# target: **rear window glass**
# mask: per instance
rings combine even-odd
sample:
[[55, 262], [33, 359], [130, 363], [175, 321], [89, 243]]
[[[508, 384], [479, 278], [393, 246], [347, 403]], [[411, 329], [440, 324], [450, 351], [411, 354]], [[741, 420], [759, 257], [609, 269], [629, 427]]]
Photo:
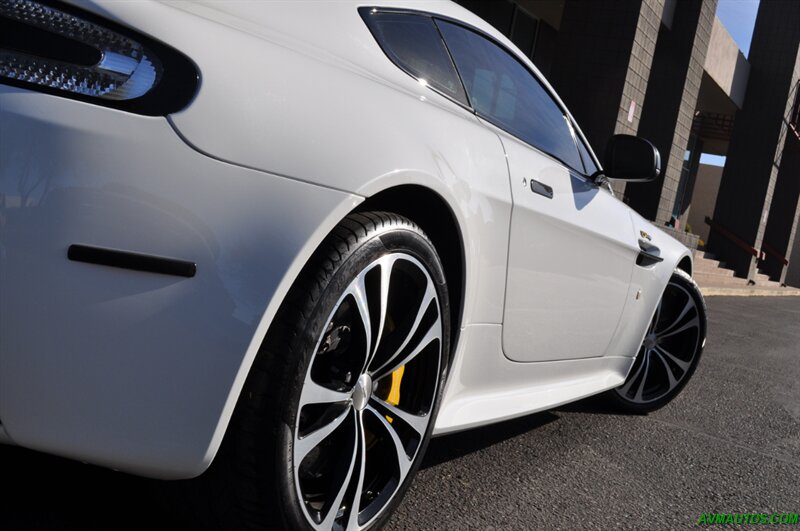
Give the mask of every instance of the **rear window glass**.
[[467, 99], [450, 56], [432, 19], [423, 15], [388, 13], [365, 13], [364, 17], [370, 29], [383, 50], [392, 61], [411, 75], [462, 104], [467, 105]]

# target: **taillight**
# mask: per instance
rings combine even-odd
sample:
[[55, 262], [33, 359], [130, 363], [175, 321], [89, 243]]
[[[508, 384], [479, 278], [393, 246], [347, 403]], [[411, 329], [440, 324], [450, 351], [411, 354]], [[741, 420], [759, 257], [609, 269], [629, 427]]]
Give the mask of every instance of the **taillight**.
[[196, 93], [199, 77], [196, 67], [187, 57], [168, 46], [109, 21], [60, 3], [25, 0], [0, 0], [0, 82], [147, 115], [164, 115], [183, 109]]

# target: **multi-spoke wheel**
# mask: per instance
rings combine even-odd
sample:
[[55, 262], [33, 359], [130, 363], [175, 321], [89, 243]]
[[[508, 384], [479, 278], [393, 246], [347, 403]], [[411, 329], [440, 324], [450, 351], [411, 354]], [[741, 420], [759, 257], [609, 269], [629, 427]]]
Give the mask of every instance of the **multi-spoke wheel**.
[[240, 528], [257, 522], [258, 527], [326, 530], [379, 528], [402, 497], [426, 447], [440, 400], [448, 358], [449, 308], [443, 268], [432, 244], [415, 224], [395, 214], [375, 212], [352, 215], [343, 221], [314, 256], [293, 287], [265, 341], [237, 409], [240, 429], [230, 436], [227, 447], [233, 449], [237, 470], [245, 471], [238, 480], [239, 493], [234, 496], [240, 509]]
[[360, 529], [368, 526], [379, 517], [404, 482], [427, 434], [437, 390], [442, 360], [442, 322], [436, 286], [422, 263], [406, 252], [390, 252], [369, 263], [349, 284], [333, 309], [318, 341], [301, 392], [293, 448], [294, 480], [308, 523], [313, 527], [327, 530], [333, 528]]
[[663, 406], [678, 394], [694, 372], [705, 344], [706, 330], [706, 313], [704, 300], [693, 280], [682, 271], [677, 270], [673, 275], [664, 292], [649, 326], [642, 345], [625, 382], [610, 394], [624, 408], [637, 412], [651, 411]]

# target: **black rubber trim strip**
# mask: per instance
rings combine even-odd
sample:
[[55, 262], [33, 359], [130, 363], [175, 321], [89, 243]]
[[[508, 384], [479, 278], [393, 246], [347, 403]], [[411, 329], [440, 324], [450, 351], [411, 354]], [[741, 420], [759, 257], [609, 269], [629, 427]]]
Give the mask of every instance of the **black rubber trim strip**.
[[195, 276], [197, 268], [194, 262], [165, 257], [79, 244], [72, 244], [68, 250], [68, 259], [73, 261], [89, 263], [139, 271], [157, 273], [190, 278]]
[[553, 191], [552, 187], [540, 182], [530, 178], [530, 182], [531, 190], [535, 193], [541, 195], [549, 199], [553, 199]]
[[659, 263], [663, 261], [662, 257], [649, 253], [645, 251], [641, 251], [637, 257], [636, 262], [637, 266], [645, 267]]

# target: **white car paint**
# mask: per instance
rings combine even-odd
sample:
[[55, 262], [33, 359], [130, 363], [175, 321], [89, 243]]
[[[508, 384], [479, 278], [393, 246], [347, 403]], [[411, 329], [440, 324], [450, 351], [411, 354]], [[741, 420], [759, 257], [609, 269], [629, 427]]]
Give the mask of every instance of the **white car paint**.
[[[23, 446], [163, 478], [198, 474], [210, 462], [209, 447], [227, 423], [229, 399], [252, 362], [268, 322], [298, 271], [318, 241], [362, 199], [349, 194], [215, 161], [187, 147], [163, 118], [146, 118], [0, 85], [3, 218], [0, 276], [0, 418], [11, 439]], [[191, 259], [197, 263], [198, 275], [190, 280], [67, 261], [66, 248], [75, 242]]]
[[[630, 279], [639, 248], [627, 210], [606, 190], [569, 171], [562, 163], [533, 149], [502, 131], [502, 136], [508, 158], [514, 203], [512, 219], [503, 334], [503, 349], [510, 359], [523, 362], [599, 357], [605, 355], [627, 301]], [[553, 198], [547, 198], [530, 190], [531, 179], [552, 188]]]
[[[451, 208], [463, 240], [466, 275], [461, 331], [435, 432], [441, 434], [530, 413], [613, 388], [624, 380], [662, 291], [674, 267], [690, 253], [603, 190], [592, 192], [592, 207], [580, 212], [568, 210], [569, 199], [541, 207], [516, 184], [533, 163], [548, 180], [550, 159], [478, 120], [472, 113], [409, 77], [386, 58], [356, 10], [366, 2], [124, 2], [79, 0], [72, 3], [142, 31], [182, 51], [196, 62], [202, 76], [201, 90], [188, 108], [171, 116], [151, 118], [0, 85], [0, 440], [161, 479], [191, 477], [203, 472], [216, 453], [249, 369], [276, 311], [308, 257], [340, 219], [368, 197], [401, 184], [416, 184], [437, 192]], [[67, 261], [66, 248], [75, 242], [195, 260], [199, 269], [195, 279], [178, 279]], [[463, 20], [515, 50], [503, 35], [452, 2], [380, 2], [376, 6], [408, 6]], [[639, 230], [649, 232], [665, 261], [648, 269], [631, 266]], [[565, 242], [571, 224], [593, 260], [580, 269], [573, 242]], [[572, 183], [557, 169], [550, 184], [560, 195], [567, 194]], [[574, 320], [542, 312], [548, 299], [562, 315], [573, 305]], [[546, 264], [540, 245], [556, 246], [552, 262]], [[547, 320], [533, 329], [524, 326], [530, 318]], [[533, 281], [549, 272], [555, 283]], [[553, 339], [569, 337], [576, 343], [566, 346]]]

